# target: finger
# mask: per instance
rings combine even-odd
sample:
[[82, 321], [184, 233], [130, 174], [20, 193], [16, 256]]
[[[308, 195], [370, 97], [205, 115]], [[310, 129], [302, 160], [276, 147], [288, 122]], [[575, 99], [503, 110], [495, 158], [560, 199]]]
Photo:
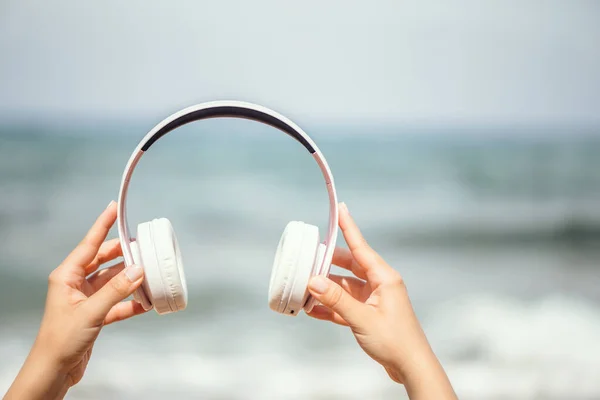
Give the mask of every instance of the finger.
[[119, 303], [133, 293], [141, 284], [143, 280], [143, 271], [141, 267], [133, 265], [120, 272], [111, 279], [94, 294], [87, 299], [84, 304], [85, 312], [92, 320], [94, 325], [98, 325], [102, 323], [112, 307]]
[[359, 301], [362, 302], [366, 301], [370, 294], [370, 288], [368, 287], [366, 282], [352, 277], [331, 274], [327, 277], [342, 287], [342, 289], [349, 293], [353, 297]]
[[104, 324], [108, 325], [115, 322], [121, 321], [146, 312], [146, 311], [141, 304], [134, 300], [129, 300], [131, 301], [121, 302], [113, 306], [108, 313], [104, 320]]
[[351, 253], [353, 257], [365, 272], [369, 280], [375, 279], [379, 282], [391, 277], [394, 271], [369, 245], [365, 239], [351, 216], [345, 203], [340, 203], [339, 225]]
[[102, 212], [84, 238], [62, 263], [71, 267], [80, 268], [88, 265], [93, 261], [101, 245], [104, 241], [117, 216], [117, 208], [115, 202], [111, 202], [107, 208]]
[[350, 326], [359, 326], [364, 323], [367, 306], [354, 298], [347, 292], [343, 290], [341, 286], [324, 276], [319, 275], [312, 278], [309, 283], [309, 291], [320, 303], [340, 315]]
[[94, 293], [102, 287], [114, 277], [124, 269], [124, 262], [121, 262], [108, 268], [105, 268], [95, 273], [86, 279], [90, 285], [92, 289], [92, 293]]
[[315, 306], [310, 313], [306, 314], [316, 319], [330, 321], [339, 325], [348, 326], [347, 322], [336, 313], [330, 309], [326, 307], [322, 306]]
[[104, 242], [100, 247], [96, 255], [92, 261], [85, 269], [86, 275], [90, 274], [94, 272], [102, 265], [113, 260], [118, 257], [122, 256], [122, 250], [119, 239], [115, 238]]
[[350, 271], [359, 278], [366, 280], [367, 278], [363, 267], [358, 264], [352, 255], [352, 253], [347, 248], [336, 247], [333, 254], [332, 260], [332, 264], [340, 267]]

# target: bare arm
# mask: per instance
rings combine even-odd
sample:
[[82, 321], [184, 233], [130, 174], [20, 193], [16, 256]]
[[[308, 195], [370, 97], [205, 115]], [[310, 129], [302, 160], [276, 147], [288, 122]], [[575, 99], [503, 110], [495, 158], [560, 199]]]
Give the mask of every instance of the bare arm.
[[412, 400], [434, 399], [439, 400], [453, 400], [458, 399], [446, 374], [430, 346], [412, 307], [405, 284], [400, 274], [385, 262], [368, 244], [350, 215], [346, 206], [342, 203], [340, 207], [340, 226], [349, 249], [336, 248], [332, 263], [352, 272], [356, 277], [332, 275], [327, 278], [318, 275], [310, 281], [309, 290], [323, 305], [314, 308], [309, 315], [315, 318], [330, 321], [350, 328], [358, 343], [368, 355], [383, 366], [394, 381], [404, 384], [408, 394]]
[[97, 270], [101, 265], [111, 261], [122, 255], [119, 240], [104, 241], [116, 218], [116, 206], [113, 201], [98, 218], [86, 236], [67, 258], [50, 274], [45, 310], [38, 334], [30, 353], [4, 399], [32, 400], [37, 399], [62, 399], [70, 387], [78, 383], [82, 378], [90, 358], [93, 345], [103, 326], [143, 313], [144, 309], [134, 301], [123, 302], [143, 281], [143, 270], [135, 265], [125, 270], [122, 262], [107, 268]]

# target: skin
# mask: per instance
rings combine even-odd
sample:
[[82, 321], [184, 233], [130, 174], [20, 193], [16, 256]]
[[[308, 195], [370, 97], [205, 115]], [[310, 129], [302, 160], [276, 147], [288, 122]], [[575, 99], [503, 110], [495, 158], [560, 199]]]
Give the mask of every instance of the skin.
[[[22, 368], [3, 399], [62, 399], [70, 388], [81, 380], [91, 356], [94, 343], [104, 326], [144, 313], [144, 309], [134, 301], [124, 301], [143, 282], [143, 270], [135, 265], [125, 269], [122, 262], [108, 268], [98, 269], [104, 264], [123, 255], [118, 239], [105, 241], [107, 234], [116, 221], [116, 204], [112, 201], [72, 253], [50, 274], [45, 311], [36, 340]], [[332, 263], [352, 272], [356, 277], [332, 275], [328, 277], [315, 277], [310, 281], [309, 290], [321, 303], [309, 315], [313, 317], [349, 327], [361, 348], [372, 358], [383, 366], [394, 381], [405, 385], [409, 397], [413, 400], [434, 399], [438, 400], [457, 399], [448, 378], [428, 342], [413, 309], [402, 277], [369, 246], [351, 217], [345, 204], [340, 203], [340, 229], [350, 249], [336, 248]]]
[[71, 253], [49, 276], [48, 290], [44, 314], [37, 337], [27, 358], [18, 375], [3, 399], [62, 399], [70, 387], [76, 384], [81, 380], [91, 356], [94, 343], [102, 328], [107, 325], [143, 313], [144, 309], [134, 301], [123, 301], [143, 282], [143, 270], [135, 265], [125, 270], [122, 262], [111, 267], [98, 270], [101, 265], [111, 261], [122, 255], [121, 248], [118, 240], [104, 241], [116, 218], [117, 212], [116, 203], [111, 202], [107, 208], [98, 218], [85, 237]]
[[384, 367], [391, 379], [405, 386], [410, 399], [414, 400], [435, 399], [458, 399], [446, 374], [430, 346], [412, 307], [405, 284], [400, 274], [384, 261], [382, 257], [369, 246], [349, 213], [346, 204], [340, 203], [339, 225], [349, 249], [336, 248], [332, 263], [352, 272], [356, 277], [341, 276], [330, 274], [328, 278], [321, 276], [314, 277], [309, 284], [309, 292], [323, 304], [314, 308], [309, 316], [349, 327], [361, 348], [372, 358]]

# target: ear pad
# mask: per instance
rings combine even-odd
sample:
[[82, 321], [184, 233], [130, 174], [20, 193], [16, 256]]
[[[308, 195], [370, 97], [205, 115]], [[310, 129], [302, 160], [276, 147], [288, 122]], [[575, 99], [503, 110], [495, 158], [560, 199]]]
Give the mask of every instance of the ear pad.
[[[315, 270], [311, 276], [321, 275], [328, 276], [331, 266], [331, 264], [321, 267], [324, 259], [326, 247], [324, 243], [319, 243], [317, 254], [317, 258], [315, 262]], [[314, 307], [320, 303], [309, 293], [308, 298], [304, 306], [305, 313], [310, 313]]]
[[[147, 284], [147, 274], [141, 286], [134, 291], [133, 296], [134, 300], [141, 304], [146, 311], [152, 309], [152, 304], [148, 297]], [[130, 247], [132, 252], [133, 260], [135, 264], [143, 267], [137, 241], [134, 240], [130, 242]]]
[[138, 225], [137, 234], [137, 246], [142, 265], [145, 273], [143, 288], [147, 297], [159, 314], [181, 311], [186, 308], [188, 299], [187, 288], [179, 246], [172, 226], [169, 220], [165, 218], [159, 218]]
[[279, 242], [273, 265], [269, 288], [269, 307], [277, 312], [289, 315], [297, 315], [304, 305], [308, 297], [307, 285], [310, 278], [313, 274], [319, 246], [319, 232], [316, 226], [297, 221], [291, 221], [286, 227]]

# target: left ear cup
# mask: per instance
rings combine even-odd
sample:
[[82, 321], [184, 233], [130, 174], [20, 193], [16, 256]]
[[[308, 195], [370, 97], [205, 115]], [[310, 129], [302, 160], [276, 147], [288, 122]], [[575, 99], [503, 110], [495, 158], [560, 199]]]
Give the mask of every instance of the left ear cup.
[[137, 234], [137, 245], [145, 274], [144, 290], [158, 314], [180, 311], [186, 308], [188, 298], [186, 281], [179, 246], [172, 226], [169, 220], [165, 218], [159, 218], [138, 225]]
[[269, 307], [277, 312], [289, 315], [297, 315], [304, 305], [309, 295], [307, 288], [308, 282], [313, 272], [319, 246], [319, 232], [316, 226], [297, 221], [291, 221], [286, 227], [279, 242], [272, 269], [269, 288]]

